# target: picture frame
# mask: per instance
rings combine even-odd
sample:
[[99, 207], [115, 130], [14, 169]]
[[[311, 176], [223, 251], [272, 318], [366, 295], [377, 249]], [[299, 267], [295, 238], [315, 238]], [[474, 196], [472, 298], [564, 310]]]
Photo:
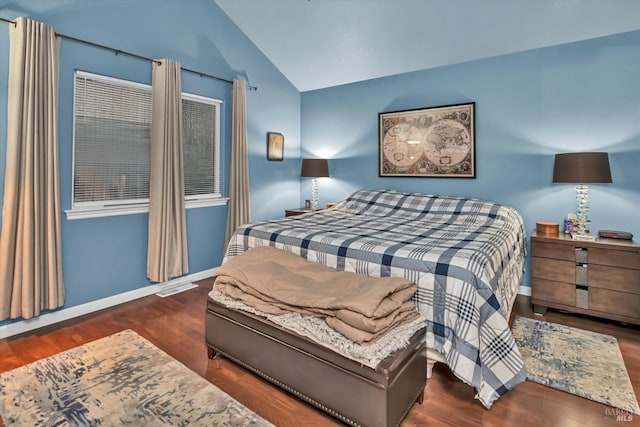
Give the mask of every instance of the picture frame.
[[379, 113], [379, 177], [430, 177], [453, 178], [476, 178], [475, 149], [475, 102], [409, 110]]
[[284, 158], [284, 135], [280, 133], [272, 132], [267, 132], [267, 159], [270, 161], [282, 161]]

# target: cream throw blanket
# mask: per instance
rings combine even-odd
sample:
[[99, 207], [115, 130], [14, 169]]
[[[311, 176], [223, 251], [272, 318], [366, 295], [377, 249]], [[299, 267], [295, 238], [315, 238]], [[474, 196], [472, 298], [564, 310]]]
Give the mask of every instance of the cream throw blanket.
[[349, 272], [339, 272], [319, 264], [307, 261], [297, 255], [272, 247], [256, 247], [239, 256], [232, 258], [215, 271], [215, 287], [219, 292], [236, 299], [262, 312], [276, 315], [292, 312], [324, 317], [328, 325], [348, 338], [359, 344], [371, 342], [392, 328], [416, 319], [419, 314], [414, 304], [409, 300], [417, 289], [417, 284], [402, 278], [390, 277], [376, 278]]

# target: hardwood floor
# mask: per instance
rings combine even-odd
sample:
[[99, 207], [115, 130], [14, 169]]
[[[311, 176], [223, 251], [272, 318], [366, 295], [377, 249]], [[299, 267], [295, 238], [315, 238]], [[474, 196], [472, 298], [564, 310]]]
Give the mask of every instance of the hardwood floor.
[[[0, 340], [0, 373], [125, 329], [132, 329], [239, 401], [278, 426], [340, 426], [336, 420], [225, 359], [208, 360], [204, 339], [204, 319], [207, 294], [212, 284], [211, 278], [198, 282], [198, 288], [164, 298], [151, 296], [22, 335]], [[640, 416], [633, 416], [630, 421], [616, 421], [616, 413], [610, 407], [527, 381], [505, 395], [489, 411], [473, 398], [473, 389], [457, 380], [445, 366], [437, 364], [426, 388], [424, 403], [413, 407], [401, 426], [523, 426], [640, 426]], [[612, 335], [618, 339], [636, 396], [640, 396], [640, 328], [551, 310], [543, 317], [534, 315], [528, 297], [518, 296], [512, 315], [531, 317]]]

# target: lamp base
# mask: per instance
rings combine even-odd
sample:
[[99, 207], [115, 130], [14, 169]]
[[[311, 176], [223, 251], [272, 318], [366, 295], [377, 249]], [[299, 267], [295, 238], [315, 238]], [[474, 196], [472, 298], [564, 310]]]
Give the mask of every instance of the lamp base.
[[313, 178], [312, 181], [312, 206], [311, 206], [313, 210], [318, 210], [318, 182], [317, 178]]
[[576, 235], [589, 235], [590, 230], [589, 229], [590, 221], [588, 218], [589, 209], [587, 205], [587, 201], [589, 200], [588, 190], [588, 186], [582, 184], [575, 187], [576, 194], [576, 199], [578, 203], [577, 211], [576, 226]]

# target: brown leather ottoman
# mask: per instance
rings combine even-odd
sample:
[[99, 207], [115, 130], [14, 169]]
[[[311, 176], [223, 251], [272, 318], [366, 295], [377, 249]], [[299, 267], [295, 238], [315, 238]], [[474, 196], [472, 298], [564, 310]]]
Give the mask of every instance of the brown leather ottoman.
[[426, 381], [426, 365], [425, 328], [421, 329], [413, 335], [407, 347], [388, 356], [374, 369], [362, 365], [308, 339], [285, 329], [265, 319], [244, 311], [229, 309], [209, 298], [206, 315], [206, 340], [210, 359], [219, 354], [250, 370], [304, 400], [344, 422], [356, 426], [398, 426], [415, 402], [422, 403]]

